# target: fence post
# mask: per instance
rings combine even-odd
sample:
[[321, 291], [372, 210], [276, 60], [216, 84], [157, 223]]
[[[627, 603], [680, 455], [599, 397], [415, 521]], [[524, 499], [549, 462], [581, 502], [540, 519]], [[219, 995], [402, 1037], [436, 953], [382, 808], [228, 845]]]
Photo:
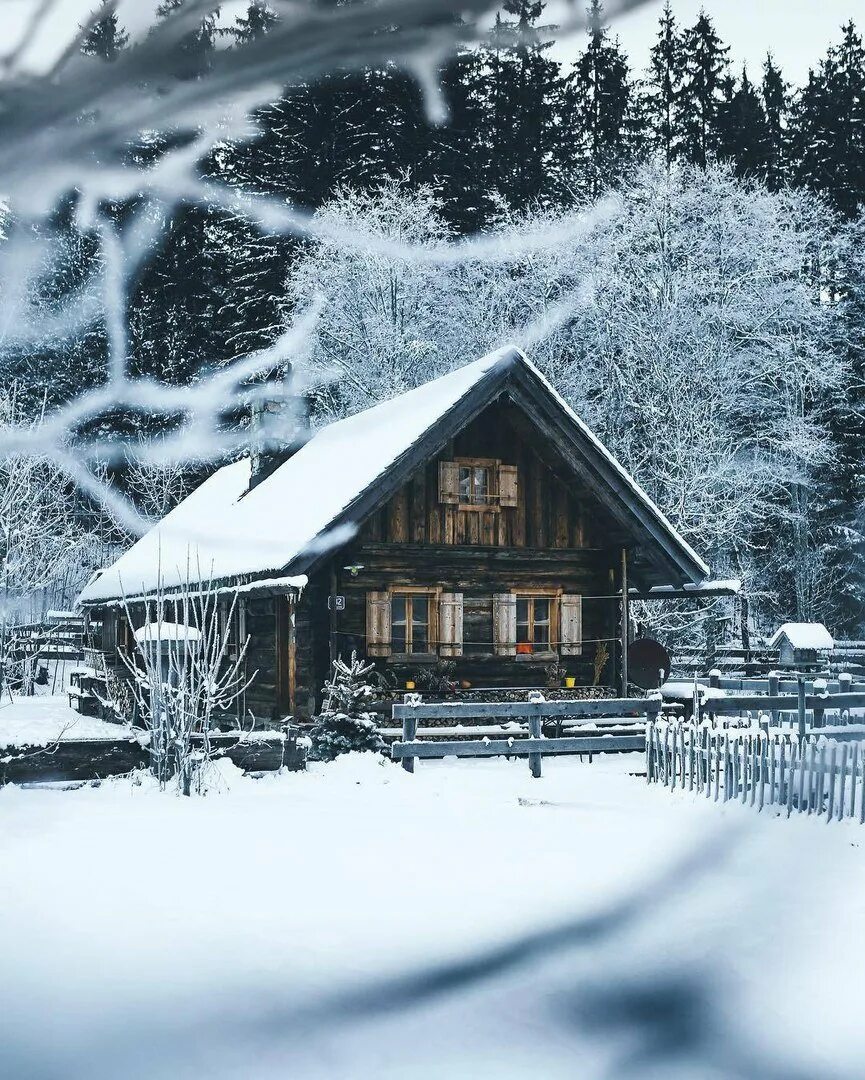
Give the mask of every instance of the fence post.
[[833, 742], [830, 751], [830, 773], [828, 798], [827, 821], [831, 821], [834, 815], [835, 805], [835, 799], [836, 777], [835, 773], [836, 765], [836, 743]]
[[841, 750], [840, 781], [838, 803], [838, 820], [842, 820], [844, 816], [845, 793], [846, 785], [846, 773], [848, 750], [848, 745], [844, 743]]
[[[721, 673], [719, 669], [713, 668], [709, 674], [709, 683], [710, 689], [719, 689], [720, 685]], [[707, 711], [710, 722], [714, 723], [716, 715], [712, 707], [713, 695], [708, 694]]]
[[[768, 679], [768, 693], [770, 697], [777, 697], [779, 693], [780, 677], [777, 671], [769, 672]], [[770, 712], [772, 726], [777, 727], [780, 721], [780, 712], [776, 709], [772, 709]]]
[[806, 689], [804, 676], [798, 675], [798, 737], [800, 746], [804, 743], [806, 732]]
[[[531, 752], [528, 756], [529, 765], [531, 774], [534, 778], [540, 778], [542, 770], [542, 756], [540, 752]], [[529, 736], [533, 739], [541, 739], [541, 717], [536, 715], [528, 717]]]
[[[413, 715], [409, 714], [404, 717], [402, 738], [404, 742], [412, 742], [416, 740], [417, 726], [417, 718]], [[410, 773], [414, 773], [415, 757], [406, 757], [402, 759], [402, 766], [404, 770]], [[404, 704], [409, 706], [415, 704], [420, 700], [418, 695], [414, 694], [406, 694], [404, 697]]]
[[[815, 679], [813, 683], [813, 693], [817, 696], [827, 697], [828, 685], [825, 679]], [[813, 709], [813, 724], [814, 728], [821, 728], [825, 726], [825, 708], [818, 708]]]
[[[849, 673], [841, 673], [838, 678], [839, 684], [839, 692], [843, 694], [851, 693], [853, 676]], [[843, 723], [846, 714], [848, 724], [850, 721], [850, 709], [839, 713], [839, 722]]]

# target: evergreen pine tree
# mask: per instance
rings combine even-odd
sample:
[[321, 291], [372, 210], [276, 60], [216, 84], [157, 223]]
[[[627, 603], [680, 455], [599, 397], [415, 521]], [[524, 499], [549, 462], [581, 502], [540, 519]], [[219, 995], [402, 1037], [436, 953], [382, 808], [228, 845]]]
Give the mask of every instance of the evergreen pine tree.
[[816, 72], [810, 72], [808, 83], [799, 96], [794, 109], [792, 121], [792, 167], [794, 179], [816, 191], [826, 193], [845, 216], [852, 217], [865, 199], [865, 51], [862, 40], [852, 21], [844, 26], [841, 44], [831, 47]]
[[706, 11], [701, 11], [696, 24], [685, 31], [683, 38], [684, 74], [680, 98], [679, 125], [681, 132], [681, 156], [693, 164], [703, 168], [716, 156], [719, 142], [718, 116], [727, 64], [728, 48], [723, 45]]
[[748, 77], [747, 69], [743, 68], [741, 80], [737, 85], [732, 77], [725, 78], [723, 86], [723, 99], [718, 111], [718, 157], [733, 162], [737, 174], [765, 178], [769, 168], [770, 152], [768, 126], [761, 95]]
[[503, 11], [514, 19], [497, 16], [488, 47], [487, 100], [491, 183], [513, 208], [521, 210], [536, 203], [556, 197], [562, 190], [561, 166], [562, 155], [560, 119], [564, 111], [564, 84], [559, 63], [548, 55], [552, 42], [545, 39], [541, 32], [552, 28], [537, 25], [546, 7], [542, 0], [505, 0]]
[[267, 5], [263, 0], [250, 0], [249, 5], [244, 13], [236, 17], [234, 25], [227, 33], [231, 35], [239, 45], [245, 44], [260, 39], [271, 29], [276, 22], [278, 17]]
[[486, 93], [486, 73], [482, 54], [477, 50], [466, 50], [457, 54], [442, 72], [442, 88], [449, 111], [449, 121], [430, 132], [430, 182], [441, 198], [443, 216], [460, 234], [481, 229], [489, 222], [494, 211], [491, 195], [490, 137]]
[[770, 52], [764, 62], [761, 93], [766, 126], [766, 165], [765, 180], [770, 190], [779, 190], [786, 179], [788, 168], [787, 124], [789, 109], [789, 87], [776, 65]]
[[685, 72], [682, 39], [669, 0], [667, 0], [660, 19], [658, 33], [650, 55], [650, 64], [644, 87], [642, 110], [653, 143], [662, 154], [668, 166], [677, 155], [682, 133], [679, 126], [679, 111]]
[[118, 16], [113, 6], [104, 0], [99, 18], [91, 24], [83, 34], [81, 50], [85, 55], [96, 56], [110, 62], [116, 59], [120, 51], [126, 47], [129, 41], [128, 35], [118, 23]]
[[[224, 280], [232, 272], [223, 255], [232, 247], [225, 234], [230, 218], [226, 213], [210, 207], [178, 205], [163, 228], [160, 243], [149, 263], [143, 268], [132, 292], [130, 316], [136, 371], [174, 382], [188, 382], [203, 370], [234, 355], [227, 342], [224, 321]], [[172, 59], [175, 77], [183, 80], [200, 79], [207, 70], [216, 40], [216, 11], [203, 15], [194, 29], [183, 36]], [[181, 7], [187, 0], [164, 0], [157, 9], [157, 17], [164, 20]], [[171, 147], [171, 138], [155, 139], [149, 150], [156, 155]], [[217, 168], [215, 159], [204, 163], [204, 169], [212, 173]]]
[[602, 186], [611, 183], [629, 151], [634, 131], [633, 98], [627, 60], [617, 40], [610, 40], [608, 29], [603, 26], [603, 12], [600, 0], [591, 0], [589, 11], [589, 44], [579, 58], [567, 88], [567, 97], [573, 108], [568, 110], [571, 116], [577, 159], [586, 181], [587, 194], [594, 199]]
[[[174, 72], [179, 78], [186, 79], [198, 78], [208, 69], [217, 34], [217, 25], [218, 8], [216, 5], [213, 10], [202, 15], [197, 27], [185, 34], [178, 44], [176, 57], [174, 63]], [[188, 0], [161, 0], [156, 10], [157, 19], [165, 19], [181, 8]]]

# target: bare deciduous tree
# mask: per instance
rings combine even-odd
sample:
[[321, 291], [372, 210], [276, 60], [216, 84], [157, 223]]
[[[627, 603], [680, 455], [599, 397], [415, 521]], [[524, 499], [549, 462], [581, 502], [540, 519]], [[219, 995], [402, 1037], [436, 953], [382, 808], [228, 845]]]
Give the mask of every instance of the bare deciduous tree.
[[[256, 677], [246, 674], [246, 640], [233, 651], [231, 627], [237, 599], [233, 596], [223, 613], [213, 584], [190, 572], [180, 590], [166, 590], [161, 584], [144, 599], [144, 622], [134, 630], [135, 655], [120, 654], [128, 671], [139, 717], [143, 720], [150, 734], [150, 754], [153, 773], [164, 788], [174, 775], [180, 792], [185, 795], [202, 790], [212, 753], [211, 737], [216, 719], [229, 711]], [[132, 607], [127, 603], [124, 608], [131, 627], [134, 623]]]

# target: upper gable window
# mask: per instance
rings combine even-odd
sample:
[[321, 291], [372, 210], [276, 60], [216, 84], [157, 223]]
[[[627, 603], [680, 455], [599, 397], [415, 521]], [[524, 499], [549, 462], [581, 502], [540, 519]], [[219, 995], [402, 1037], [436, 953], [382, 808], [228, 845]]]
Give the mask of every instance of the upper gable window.
[[496, 459], [475, 458], [458, 458], [454, 461], [439, 461], [439, 503], [451, 505], [461, 510], [497, 510], [501, 507], [516, 507], [518, 502], [517, 469], [515, 465], [505, 464]]
[[462, 505], [487, 507], [492, 503], [492, 495], [490, 479], [491, 469], [487, 465], [459, 465], [459, 501]]

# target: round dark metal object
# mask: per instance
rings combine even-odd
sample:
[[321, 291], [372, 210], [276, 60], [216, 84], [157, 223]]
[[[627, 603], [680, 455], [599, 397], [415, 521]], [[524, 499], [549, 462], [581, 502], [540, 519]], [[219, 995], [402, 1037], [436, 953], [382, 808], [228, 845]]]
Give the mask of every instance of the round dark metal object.
[[669, 654], [661, 644], [651, 639], [645, 638], [636, 640], [628, 646], [628, 667], [629, 681], [646, 690], [657, 689], [669, 676], [671, 669], [671, 660]]

